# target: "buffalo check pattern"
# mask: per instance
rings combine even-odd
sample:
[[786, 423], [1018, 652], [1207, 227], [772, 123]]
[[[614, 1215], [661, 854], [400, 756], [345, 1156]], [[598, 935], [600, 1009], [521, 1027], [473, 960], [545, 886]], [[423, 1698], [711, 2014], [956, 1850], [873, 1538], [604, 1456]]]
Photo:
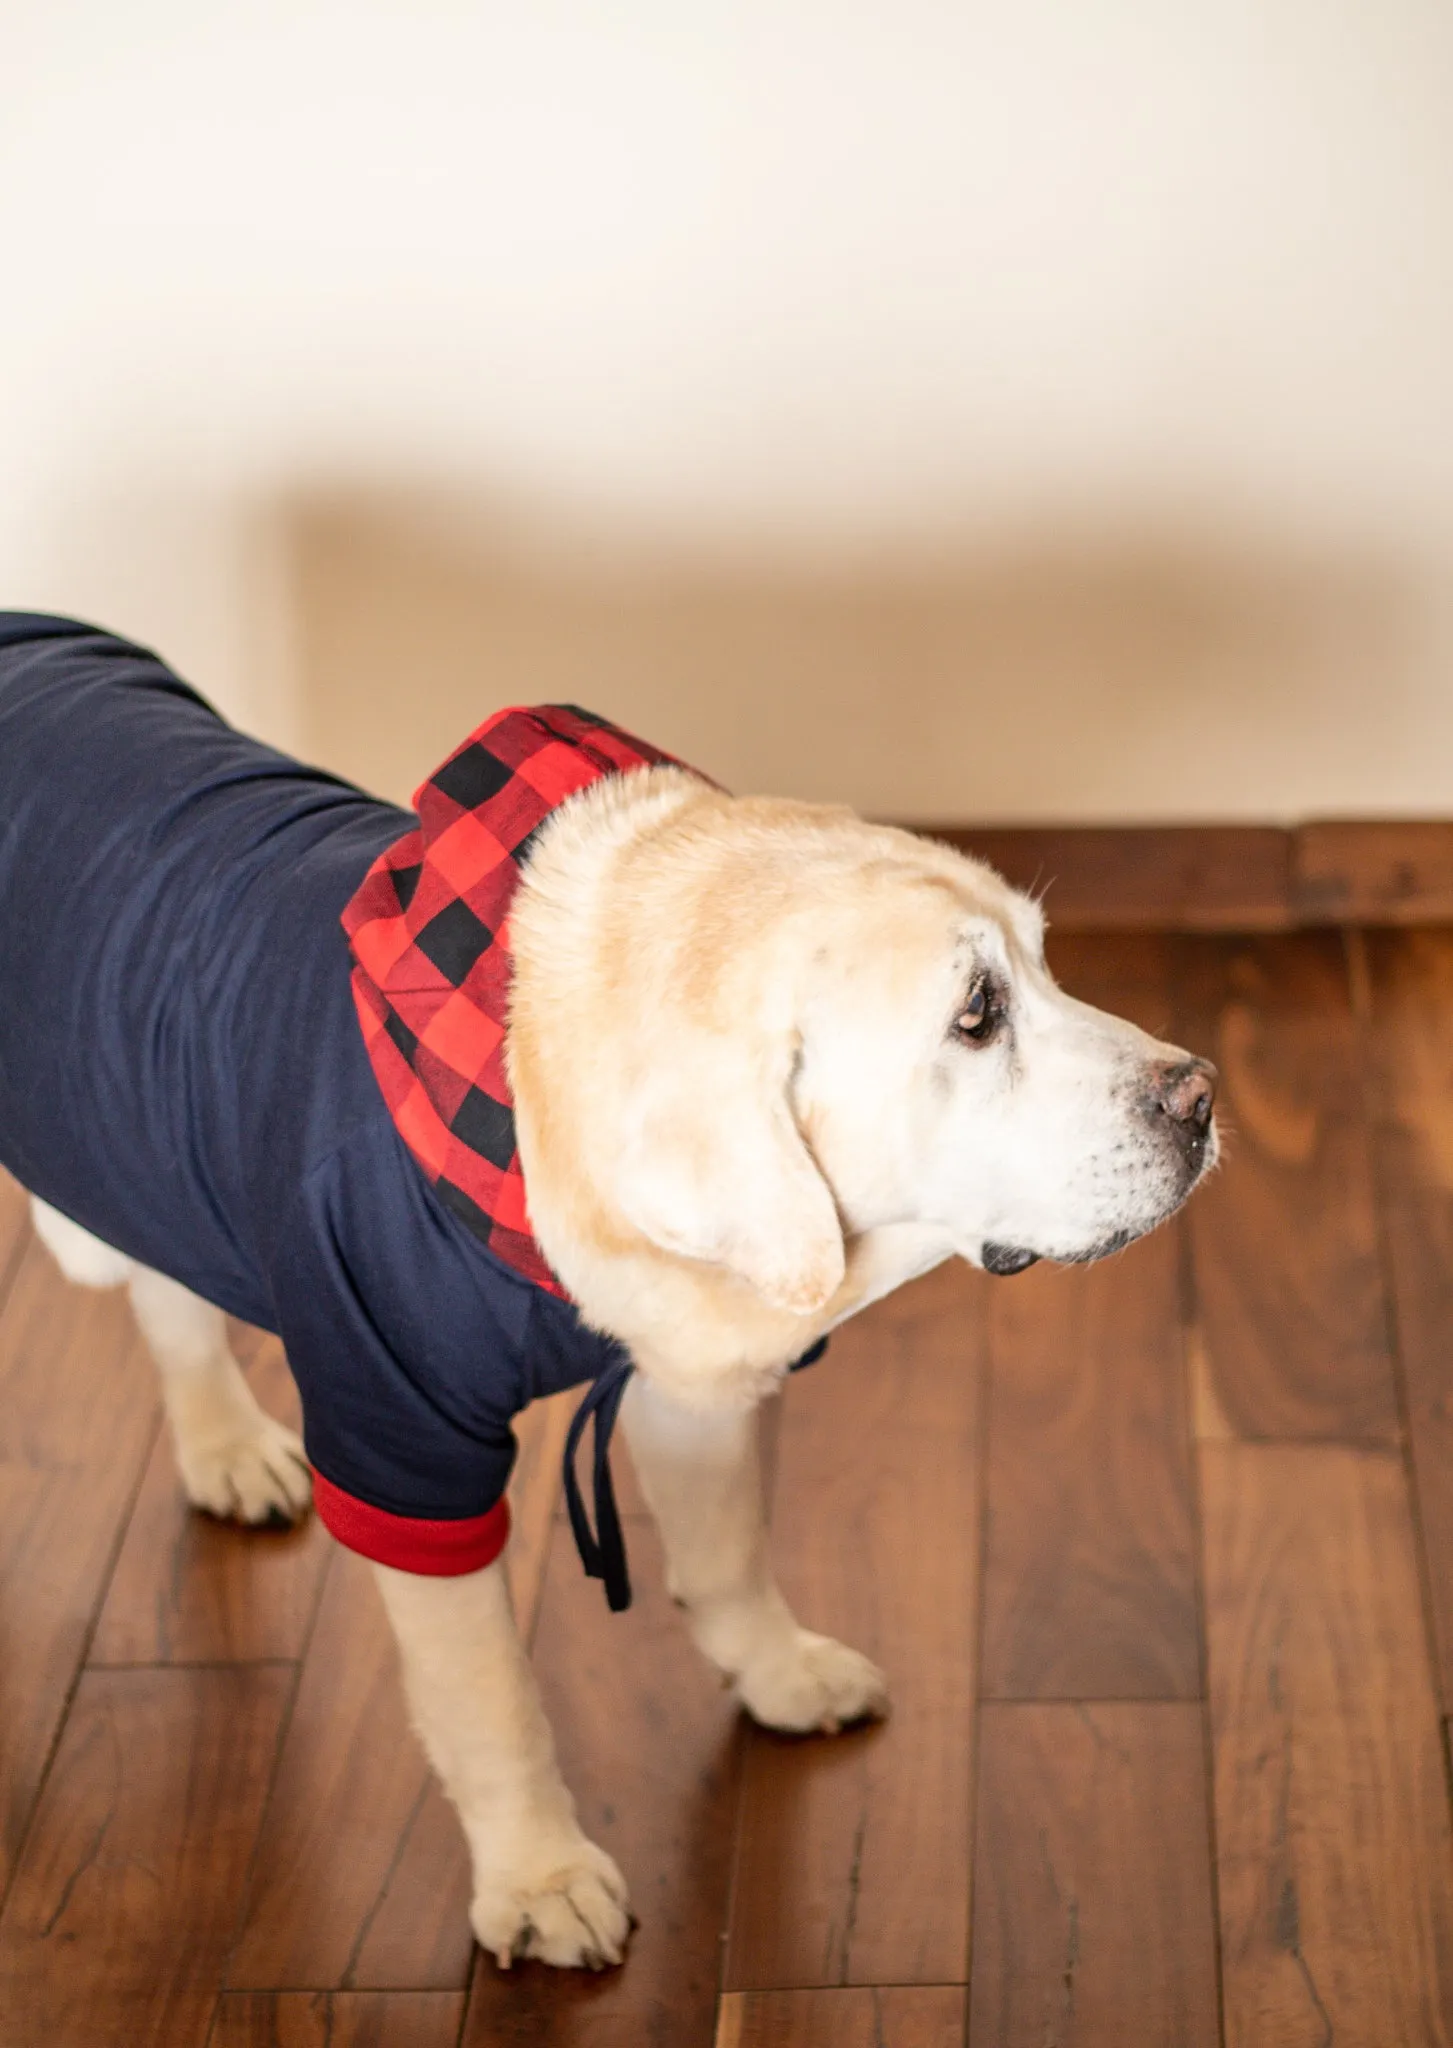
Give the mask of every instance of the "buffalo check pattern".
[[672, 761], [671, 757], [576, 706], [545, 706], [500, 711], [476, 729], [414, 795], [419, 824], [377, 859], [341, 916], [353, 958], [352, 989], [371, 1065], [400, 1136], [442, 1199], [498, 1258], [535, 1284], [565, 1296], [531, 1232], [503, 1055], [512, 964], [508, 915], [535, 834], [552, 812], [573, 795], [608, 775]]

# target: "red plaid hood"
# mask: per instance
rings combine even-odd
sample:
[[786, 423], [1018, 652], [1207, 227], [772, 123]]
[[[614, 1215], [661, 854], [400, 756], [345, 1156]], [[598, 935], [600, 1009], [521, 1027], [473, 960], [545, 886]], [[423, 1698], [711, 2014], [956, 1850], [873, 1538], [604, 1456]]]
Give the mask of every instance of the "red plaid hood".
[[503, 1052], [513, 962], [507, 925], [510, 908], [535, 832], [565, 799], [606, 776], [672, 759], [597, 717], [568, 705], [503, 710], [484, 722], [414, 794], [420, 824], [375, 861], [341, 916], [354, 962], [352, 987], [371, 1064], [400, 1135], [442, 1199], [499, 1258], [540, 1287], [564, 1295], [530, 1229]]

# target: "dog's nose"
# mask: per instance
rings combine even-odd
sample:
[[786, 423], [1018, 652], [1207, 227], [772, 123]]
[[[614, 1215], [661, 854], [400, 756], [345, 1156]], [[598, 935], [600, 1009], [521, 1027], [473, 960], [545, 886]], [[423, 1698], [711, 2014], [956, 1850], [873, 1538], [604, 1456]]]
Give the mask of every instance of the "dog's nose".
[[1187, 1140], [1203, 1137], [1209, 1126], [1214, 1104], [1217, 1070], [1209, 1061], [1193, 1058], [1157, 1069], [1153, 1083], [1156, 1107], [1175, 1124]]

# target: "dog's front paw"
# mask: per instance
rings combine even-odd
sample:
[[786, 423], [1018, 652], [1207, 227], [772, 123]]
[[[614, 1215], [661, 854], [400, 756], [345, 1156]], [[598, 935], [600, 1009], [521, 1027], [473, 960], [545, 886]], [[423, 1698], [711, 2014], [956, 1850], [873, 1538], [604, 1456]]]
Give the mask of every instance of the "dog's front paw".
[[885, 1715], [889, 1704], [886, 1677], [869, 1659], [836, 1640], [798, 1628], [793, 1637], [752, 1661], [738, 1676], [735, 1689], [747, 1710], [761, 1725], [784, 1732], [836, 1731], [852, 1723]]
[[236, 1432], [177, 1449], [186, 1496], [194, 1505], [219, 1518], [237, 1520], [252, 1525], [294, 1523], [306, 1513], [311, 1500], [311, 1479], [301, 1439], [291, 1429], [261, 1412], [240, 1421]]
[[535, 1851], [524, 1865], [494, 1874], [478, 1873], [470, 1920], [480, 1945], [493, 1954], [500, 1968], [508, 1969], [516, 1958], [533, 1958], [555, 1967], [601, 1969], [622, 1961], [630, 1926], [626, 1885], [613, 1859], [578, 1831], [559, 1844], [554, 1853]]

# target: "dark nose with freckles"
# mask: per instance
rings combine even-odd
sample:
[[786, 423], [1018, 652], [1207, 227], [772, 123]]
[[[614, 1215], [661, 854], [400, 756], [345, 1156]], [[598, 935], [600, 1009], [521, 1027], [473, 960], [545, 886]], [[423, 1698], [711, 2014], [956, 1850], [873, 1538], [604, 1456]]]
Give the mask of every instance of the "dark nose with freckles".
[[1152, 1114], [1165, 1120], [1168, 1131], [1191, 1164], [1199, 1164], [1212, 1119], [1218, 1070], [1208, 1061], [1194, 1058], [1162, 1065], [1151, 1071]]

